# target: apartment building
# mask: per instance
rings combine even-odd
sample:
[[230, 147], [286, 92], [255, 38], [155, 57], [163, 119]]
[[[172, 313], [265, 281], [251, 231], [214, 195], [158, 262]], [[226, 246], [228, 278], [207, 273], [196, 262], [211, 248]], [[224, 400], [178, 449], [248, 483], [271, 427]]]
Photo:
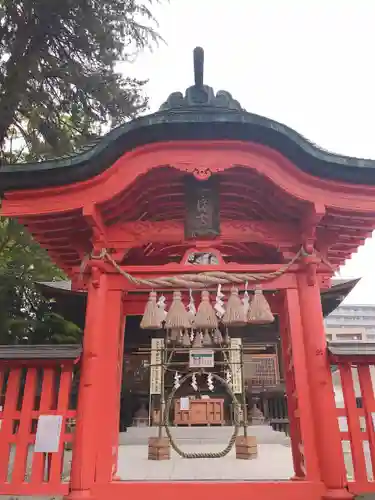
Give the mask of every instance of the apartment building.
[[352, 341], [375, 342], [375, 305], [347, 304], [342, 304], [328, 315], [325, 320], [327, 341]]

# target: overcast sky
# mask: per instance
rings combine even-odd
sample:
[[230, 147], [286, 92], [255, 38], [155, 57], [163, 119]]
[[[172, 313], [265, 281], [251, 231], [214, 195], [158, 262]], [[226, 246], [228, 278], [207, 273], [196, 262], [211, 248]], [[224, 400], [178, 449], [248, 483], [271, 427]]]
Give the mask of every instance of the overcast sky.
[[[172, 0], [153, 9], [159, 23], [159, 30], [166, 42], [151, 53], [142, 53], [133, 64], [123, 66], [124, 73], [149, 80], [146, 91], [150, 99], [150, 109], [154, 112], [172, 91], [183, 91], [193, 83], [192, 51], [195, 46], [202, 46], [205, 51], [205, 63], [204, 82], [216, 90], [223, 89], [230, 91], [247, 111], [270, 117], [291, 127], [322, 147], [341, 154], [375, 159], [375, 28], [375, 0]], [[347, 299], [352, 303], [375, 303], [375, 236], [341, 269], [341, 276], [365, 277]]]

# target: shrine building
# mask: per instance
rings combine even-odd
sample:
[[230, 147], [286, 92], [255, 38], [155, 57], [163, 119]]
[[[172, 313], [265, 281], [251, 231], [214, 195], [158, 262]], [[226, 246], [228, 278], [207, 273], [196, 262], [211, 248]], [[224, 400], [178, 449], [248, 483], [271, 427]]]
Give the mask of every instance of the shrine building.
[[[36, 163], [0, 166], [2, 216], [14, 217], [25, 226], [72, 282], [72, 292], [60, 291], [62, 308], [72, 303], [65, 315], [83, 326], [83, 346], [0, 347], [0, 386], [3, 394], [0, 435], [0, 495], [61, 495], [73, 499], [98, 499], [134, 496], [187, 500], [204, 497], [273, 500], [351, 499], [358, 494], [375, 492], [375, 402], [370, 370], [375, 361], [375, 348], [368, 344], [326, 342], [323, 313], [331, 311], [356, 282], [332, 286], [332, 276], [375, 230], [375, 161], [346, 157], [324, 151], [285, 125], [245, 111], [228, 91], [215, 91], [203, 82], [203, 49], [194, 49], [194, 84], [183, 93], [174, 91], [156, 112], [123, 124], [76, 153]], [[252, 420], [264, 418], [277, 430], [290, 433], [293, 473], [289, 480], [269, 481], [250, 480], [213, 482], [187, 481], [121, 481], [118, 475], [119, 427], [154, 426], [159, 430], [149, 441], [145, 456], [156, 469], [159, 460], [214, 458], [214, 463], [235, 449], [235, 459], [252, 463], [259, 458], [256, 440], [251, 435]], [[234, 430], [226, 449], [216, 453], [184, 453], [173, 437], [174, 425], [231, 425]], [[331, 372], [335, 366], [342, 385], [342, 406], [336, 407]], [[53, 440], [46, 442], [38, 432], [46, 418], [53, 427]], [[64, 455], [72, 450], [70, 475], [63, 475]], [[360, 388], [361, 408], [357, 403]]]

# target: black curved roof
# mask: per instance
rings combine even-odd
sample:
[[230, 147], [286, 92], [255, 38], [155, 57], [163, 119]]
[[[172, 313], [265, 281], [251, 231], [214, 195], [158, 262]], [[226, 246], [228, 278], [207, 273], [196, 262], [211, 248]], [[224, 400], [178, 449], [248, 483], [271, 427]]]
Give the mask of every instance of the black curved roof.
[[64, 185], [89, 179], [110, 167], [121, 155], [137, 147], [157, 142], [189, 140], [234, 140], [249, 141], [265, 145], [280, 152], [302, 170], [316, 177], [358, 184], [375, 185], [375, 160], [354, 158], [331, 153], [320, 148], [287, 126], [265, 117], [246, 112], [229, 92], [220, 91], [215, 94], [212, 88], [203, 84], [203, 49], [195, 48], [194, 53], [195, 84], [186, 90], [185, 96], [179, 92], [172, 93], [158, 112], [133, 120], [114, 129], [107, 134], [73, 154], [37, 163], [28, 163], [13, 165], [1, 165], [0, 170], [0, 191]]

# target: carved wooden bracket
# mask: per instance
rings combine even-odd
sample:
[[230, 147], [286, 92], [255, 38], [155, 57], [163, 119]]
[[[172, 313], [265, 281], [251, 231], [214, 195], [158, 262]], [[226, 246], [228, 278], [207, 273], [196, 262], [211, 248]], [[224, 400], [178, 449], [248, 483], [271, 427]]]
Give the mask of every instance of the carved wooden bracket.
[[200, 163], [195, 161], [174, 161], [171, 165], [175, 168], [181, 171], [187, 172], [193, 175], [196, 179], [201, 180], [206, 180], [216, 173], [221, 172], [230, 168], [233, 168], [234, 165], [225, 161], [220, 161], [217, 159], [213, 161], [209, 159], [205, 159], [205, 161]]
[[321, 262], [321, 260], [317, 255], [313, 254], [309, 255], [307, 255], [303, 257], [303, 263], [305, 267], [306, 270], [307, 282], [309, 286], [313, 286], [316, 284], [317, 280], [317, 271], [318, 267]]
[[323, 218], [326, 212], [326, 208], [324, 204], [320, 203], [315, 203], [311, 205], [310, 209], [306, 215], [303, 219], [302, 226], [302, 244], [305, 251], [309, 254], [313, 254], [317, 237], [316, 233], [317, 227]]
[[186, 251], [181, 261], [181, 264], [186, 265], [186, 264], [197, 265], [201, 264], [204, 265], [225, 265], [224, 259], [219, 251], [214, 248], [207, 247], [203, 249], [201, 246], [196, 246], [195, 248], [191, 248]]
[[82, 212], [87, 224], [91, 227], [92, 231], [92, 242], [94, 246], [97, 245], [100, 247], [108, 247], [107, 229], [103, 221], [100, 213], [97, 207], [94, 203], [84, 205]]
[[102, 272], [99, 268], [95, 267], [92, 267], [91, 270], [91, 282], [94, 288], [99, 288], [100, 284], [100, 279]]
[[197, 180], [202, 181], [207, 180], [212, 174], [211, 170], [208, 168], [195, 168], [192, 173]]

